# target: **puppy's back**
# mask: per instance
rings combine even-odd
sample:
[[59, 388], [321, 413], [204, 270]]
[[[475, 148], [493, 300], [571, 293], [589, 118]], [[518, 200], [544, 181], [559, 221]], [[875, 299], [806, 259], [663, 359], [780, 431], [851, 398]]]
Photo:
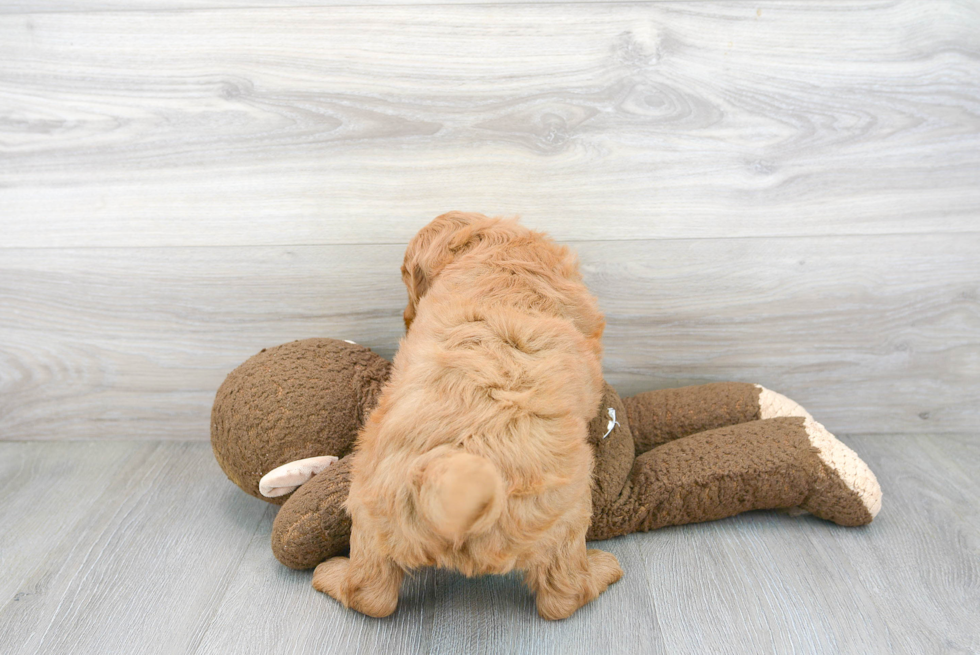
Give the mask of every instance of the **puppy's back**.
[[[548, 545], [544, 542], [565, 539], [573, 526], [587, 525], [589, 514], [591, 452], [585, 438], [587, 425], [599, 403], [601, 385], [600, 344], [602, 318], [592, 298], [565, 259], [567, 252], [528, 230], [518, 235], [509, 251], [506, 244], [485, 252], [478, 246], [443, 271], [427, 291], [395, 359], [392, 377], [376, 427], [362, 435], [360, 487], [351, 491], [352, 502], [363, 502], [392, 558], [406, 568], [428, 565], [451, 567], [470, 575], [505, 572]], [[535, 248], [541, 248], [545, 254], [535, 259]]]

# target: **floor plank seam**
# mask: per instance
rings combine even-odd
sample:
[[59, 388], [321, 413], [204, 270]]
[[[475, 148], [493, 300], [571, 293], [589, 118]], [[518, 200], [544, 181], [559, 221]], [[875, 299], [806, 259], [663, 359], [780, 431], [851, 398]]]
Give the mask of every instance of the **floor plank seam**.
[[[41, 648], [58, 619], [62, 607], [71, 595], [70, 604], [74, 602], [77, 591], [82, 585], [75, 583], [81, 573], [81, 584], [95, 570], [94, 566], [79, 567], [73, 574], [72, 581], [66, 586], [62, 595], [52, 613], [49, 621], [38, 641], [38, 652], [44, 652]], [[151, 457], [153, 453], [159, 450], [160, 445], [159, 441], [146, 458], [151, 464], [139, 481], [140, 486], [149, 478], [157, 479], [163, 470], [158, 458]], [[105, 528], [111, 530], [113, 534], [118, 531], [121, 524], [116, 522], [116, 518], [122, 513], [124, 517], [133, 511], [133, 507], [126, 508], [126, 500], [132, 500], [132, 495], [128, 497], [116, 507], [106, 522]], [[81, 561], [88, 562], [94, 551], [101, 546], [104, 551], [104, 543], [107, 539], [104, 529], [90, 544]], [[133, 505], [138, 505], [140, 500], [152, 496], [156, 487], [153, 483], [143, 486], [139, 499]], [[64, 561], [71, 560], [67, 556]], [[97, 555], [96, 562], [100, 559]]]
[[[206, 622], [202, 624], [200, 634], [193, 646], [191, 652], [195, 654], [199, 652], [206, 637], [214, 625], [215, 620], [223, 605], [230, 589], [231, 584], [241, 568], [251, 546], [260, 535], [263, 524], [267, 521], [267, 517], [270, 512], [276, 513], [277, 506], [271, 506], [264, 509], [259, 515], [251, 535], [242, 549], [237, 562], [234, 567], [229, 567], [222, 582], [223, 589], [214, 604], [211, 612]], [[269, 537], [265, 536], [265, 541], [269, 541]]]

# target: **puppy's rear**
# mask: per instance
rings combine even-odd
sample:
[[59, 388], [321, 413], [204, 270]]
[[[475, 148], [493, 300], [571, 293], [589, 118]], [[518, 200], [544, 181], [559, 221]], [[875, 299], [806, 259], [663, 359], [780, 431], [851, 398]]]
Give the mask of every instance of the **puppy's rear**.
[[529, 587], [536, 593], [539, 613], [548, 619], [564, 618], [599, 594], [622, 574], [613, 555], [585, 549], [585, 535], [591, 516], [591, 450], [586, 440], [587, 425], [598, 407], [601, 384], [601, 335], [604, 323], [594, 300], [582, 283], [574, 256], [565, 248], [512, 222], [473, 214], [452, 213], [437, 218], [414, 238], [407, 251], [402, 273], [410, 293], [404, 321], [410, 329], [395, 358], [391, 379], [358, 440], [347, 506], [352, 516], [351, 559], [335, 558], [318, 566], [313, 585], [363, 613], [381, 617], [395, 610], [403, 571], [423, 566], [451, 567], [468, 575], [522, 570]]
[[486, 458], [460, 451], [453, 451], [433, 459], [425, 468], [419, 492], [418, 510], [436, 533], [452, 541], [457, 548], [470, 536], [486, 532], [498, 519], [504, 506], [506, 492], [503, 479], [497, 467]]

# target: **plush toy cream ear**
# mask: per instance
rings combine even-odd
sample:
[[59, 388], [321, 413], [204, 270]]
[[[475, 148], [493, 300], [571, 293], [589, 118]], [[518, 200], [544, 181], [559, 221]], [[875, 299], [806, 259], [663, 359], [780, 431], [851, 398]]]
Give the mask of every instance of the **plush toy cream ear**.
[[276, 497], [288, 494], [294, 491], [300, 486], [338, 460], [337, 456], [321, 456], [307, 458], [291, 462], [278, 467], [269, 472], [260, 479], [259, 486], [260, 493], [266, 497]]

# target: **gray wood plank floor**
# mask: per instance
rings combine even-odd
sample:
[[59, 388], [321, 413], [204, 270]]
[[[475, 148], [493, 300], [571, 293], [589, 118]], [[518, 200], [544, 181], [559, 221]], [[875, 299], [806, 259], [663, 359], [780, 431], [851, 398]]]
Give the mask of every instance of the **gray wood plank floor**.
[[622, 562], [626, 576], [599, 599], [563, 623], [538, 620], [531, 597], [514, 576], [467, 579], [445, 571], [421, 571], [405, 584], [399, 609], [389, 620], [372, 620], [346, 610], [310, 587], [310, 573], [290, 571], [273, 560], [268, 540], [275, 508], [245, 495], [222, 476], [205, 442], [8, 442], [0, 444], [0, 648], [3, 653], [424, 653], [813, 653], [980, 653], [980, 513], [978, 509], [980, 449], [975, 435], [907, 436], [885, 439], [862, 437], [846, 439], [876, 470], [885, 494], [884, 510], [872, 526], [844, 529], [812, 518], [760, 511], [713, 523], [674, 528], [603, 542]]

